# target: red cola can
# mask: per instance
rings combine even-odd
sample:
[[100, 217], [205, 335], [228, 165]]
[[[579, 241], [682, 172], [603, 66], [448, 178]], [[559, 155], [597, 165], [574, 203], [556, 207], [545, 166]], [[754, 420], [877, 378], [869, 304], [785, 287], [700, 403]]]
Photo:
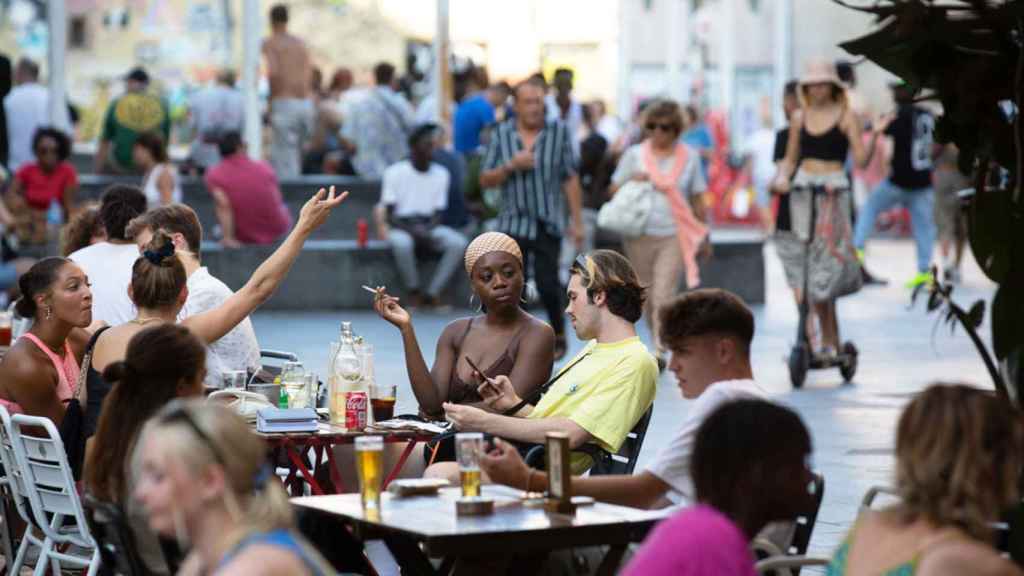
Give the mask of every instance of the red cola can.
[[365, 218], [359, 218], [357, 221], [357, 244], [359, 248], [366, 248], [368, 241], [368, 224]]
[[362, 431], [368, 424], [368, 412], [369, 402], [367, 393], [360, 391], [353, 391], [347, 393], [345, 413], [345, 428], [349, 430]]

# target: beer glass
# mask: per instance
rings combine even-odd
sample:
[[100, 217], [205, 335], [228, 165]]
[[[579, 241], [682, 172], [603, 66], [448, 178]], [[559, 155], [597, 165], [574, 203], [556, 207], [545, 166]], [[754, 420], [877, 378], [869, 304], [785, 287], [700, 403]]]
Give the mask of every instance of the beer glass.
[[13, 316], [11, 312], [0, 309], [0, 346], [10, 346], [12, 341], [12, 332]]
[[455, 439], [457, 462], [458, 460], [463, 497], [480, 497], [481, 472], [479, 463], [484, 444], [483, 434], [478, 432], [457, 433]]
[[383, 437], [379, 436], [364, 436], [355, 438], [355, 446], [356, 464], [363, 509], [379, 510], [381, 486], [383, 479], [382, 467]]

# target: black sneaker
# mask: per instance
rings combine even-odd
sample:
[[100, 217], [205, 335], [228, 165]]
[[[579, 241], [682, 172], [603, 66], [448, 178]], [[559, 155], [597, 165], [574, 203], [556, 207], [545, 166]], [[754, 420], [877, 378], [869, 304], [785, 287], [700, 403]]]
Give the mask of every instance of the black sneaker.
[[862, 281], [864, 285], [869, 285], [884, 286], [888, 284], [888, 280], [877, 277], [868, 272], [866, 268], [861, 264], [860, 270]]

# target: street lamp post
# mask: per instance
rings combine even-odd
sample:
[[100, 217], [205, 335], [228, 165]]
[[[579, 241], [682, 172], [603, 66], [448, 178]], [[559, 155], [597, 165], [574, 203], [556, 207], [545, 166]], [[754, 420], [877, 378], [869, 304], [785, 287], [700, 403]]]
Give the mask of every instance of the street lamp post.
[[67, 9], [65, 0], [49, 0], [47, 7], [48, 27], [48, 49], [49, 121], [52, 126], [62, 126], [67, 116], [65, 62], [68, 29], [67, 24]]

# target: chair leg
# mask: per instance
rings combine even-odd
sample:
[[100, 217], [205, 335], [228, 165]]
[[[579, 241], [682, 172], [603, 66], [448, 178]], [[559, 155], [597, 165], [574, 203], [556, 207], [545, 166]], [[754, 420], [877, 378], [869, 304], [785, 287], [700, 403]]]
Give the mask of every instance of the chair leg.
[[48, 536], [44, 541], [40, 552], [38, 560], [33, 573], [33, 576], [44, 576], [46, 570], [50, 563], [50, 554], [53, 549], [53, 542]]
[[94, 550], [87, 572], [87, 576], [96, 576], [101, 562], [98, 546]]
[[28, 548], [31, 542], [30, 533], [31, 527], [30, 525], [26, 527], [25, 534], [22, 538], [12, 564], [7, 568], [7, 574], [15, 576], [19, 576], [18, 575], [26, 557]]

